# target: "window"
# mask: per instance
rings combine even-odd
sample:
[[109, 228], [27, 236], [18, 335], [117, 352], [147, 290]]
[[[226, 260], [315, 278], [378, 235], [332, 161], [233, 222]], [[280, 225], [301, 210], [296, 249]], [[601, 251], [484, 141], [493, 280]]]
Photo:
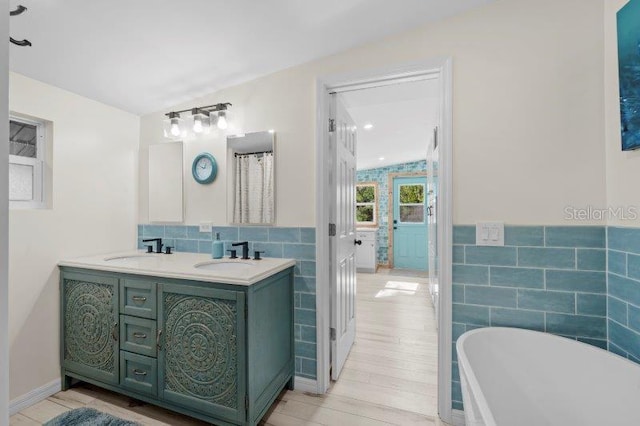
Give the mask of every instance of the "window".
[[377, 225], [377, 183], [362, 183], [356, 185], [356, 221], [358, 225], [371, 226]]
[[45, 157], [44, 148], [44, 123], [20, 118], [10, 117], [9, 144], [10, 148], [9, 163], [9, 199], [11, 208], [39, 208], [44, 207], [44, 161]]
[[399, 203], [400, 223], [424, 223], [424, 214], [425, 188], [423, 184], [409, 184], [407, 185], [399, 185], [400, 196]]

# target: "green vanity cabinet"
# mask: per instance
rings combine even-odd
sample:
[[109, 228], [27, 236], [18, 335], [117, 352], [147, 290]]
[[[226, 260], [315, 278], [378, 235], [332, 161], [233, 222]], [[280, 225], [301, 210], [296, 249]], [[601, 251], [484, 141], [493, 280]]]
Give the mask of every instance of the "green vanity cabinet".
[[71, 386], [73, 380], [84, 381], [207, 421], [223, 425], [255, 425], [267, 411], [285, 385], [293, 388], [294, 366], [293, 323], [293, 268], [288, 268], [252, 285], [236, 285], [151, 277], [66, 267], [61, 267], [62, 376], [64, 389]]

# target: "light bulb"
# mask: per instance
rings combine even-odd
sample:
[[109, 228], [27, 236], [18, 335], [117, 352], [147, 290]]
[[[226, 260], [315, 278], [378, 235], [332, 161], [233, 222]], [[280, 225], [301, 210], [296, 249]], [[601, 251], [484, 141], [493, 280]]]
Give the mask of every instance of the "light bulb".
[[179, 121], [177, 118], [172, 118], [171, 121], [171, 126], [170, 130], [172, 135], [176, 137], [180, 136], [181, 133]]
[[222, 130], [227, 129], [228, 125], [226, 118], [226, 113], [222, 111], [218, 113], [218, 119], [217, 124], [218, 128]]
[[203, 132], [203, 128], [202, 117], [198, 116], [194, 116], [194, 119], [193, 130], [195, 133], [199, 133]]
[[374, 126], [370, 123], [368, 123], [363, 126], [363, 128], [366, 130], [371, 130], [373, 127]]

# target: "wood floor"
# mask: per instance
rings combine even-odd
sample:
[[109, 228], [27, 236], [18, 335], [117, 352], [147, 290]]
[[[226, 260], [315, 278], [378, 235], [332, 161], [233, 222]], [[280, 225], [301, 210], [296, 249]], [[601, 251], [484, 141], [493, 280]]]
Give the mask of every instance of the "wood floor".
[[[357, 317], [356, 341], [339, 379], [326, 395], [318, 396], [295, 391], [284, 391], [263, 420], [263, 424], [277, 426], [324, 425], [446, 425], [437, 418], [437, 336], [433, 309], [428, 294], [426, 279], [418, 277], [403, 277], [384, 274], [358, 274]], [[205, 425], [205, 423], [146, 404], [88, 385], [83, 385], [55, 395], [11, 417], [11, 425], [39, 425], [70, 409], [88, 406], [143, 425]]]

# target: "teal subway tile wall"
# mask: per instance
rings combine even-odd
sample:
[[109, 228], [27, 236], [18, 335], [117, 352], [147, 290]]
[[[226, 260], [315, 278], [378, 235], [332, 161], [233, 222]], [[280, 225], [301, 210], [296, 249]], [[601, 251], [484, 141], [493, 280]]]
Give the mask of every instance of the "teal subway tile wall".
[[[455, 409], [463, 409], [455, 345], [457, 338], [466, 331], [481, 327], [495, 326], [518, 327], [557, 334], [607, 349], [607, 276], [606, 267], [607, 249], [606, 228], [598, 226], [505, 226], [505, 247], [484, 247], [475, 245], [475, 226], [453, 226], [453, 327], [452, 404]], [[613, 299], [619, 305], [618, 319], [627, 305], [622, 299]], [[629, 327], [619, 334], [626, 339], [626, 334], [635, 332]], [[638, 329], [640, 333], [640, 308], [638, 308]], [[618, 271], [622, 268], [622, 260], [617, 259]], [[637, 334], [637, 349], [640, 349], [640, 334]], [[640, 255], [640, 242], [636, 253]], [[640, 302], [640, 290], [637, 295]]]
[[200, 232], [198, 226], [166, 226], [138, 224], [138, 249], [144, 249], [145, 245], [141, 239], [162, 237], [166, 245], [174, 247], [177, 252], [211, 253], [213, 239], [216, 233], [220, 233], [220, 239], [224, 242], [225, 250], [231, 249], [231, 244], [240, 241], [249, 241], [250, 254], [255, 250], [266, 251], [262, 256], [297, 259], [294, 274], [294, 284], [295, 322], [294, 327], [296, 351], [296, 375], [316, 380], [316, 318], [315, 299], [316, 287], [315, 228], [285, 227], [239, 227], [231, 226], [213, 227], [213, 232]]
[[640, 361], [640, 228], [609, 227], [607, 231], [608, 263], [607, 267], [608, 277], [608, 296], [607, 300], [608, 318], [608, 339], [610, 351], [636, 362]]
[[388, 265], [388, 246], [389, 242], [388, 227], [388, 219], [389, 205], [388, 194], [389, 190], [388, 185], [388, 178], [390, 173], [407, 173], [426, 172], [427, 169], [426, 160], [406, 163], [371, 169], [358, 170], [356, 177], [358, 182], [376, 182], [378, 185], [378, 227], [377, 236], [378, 244], [377, 263], [381, 265]]

